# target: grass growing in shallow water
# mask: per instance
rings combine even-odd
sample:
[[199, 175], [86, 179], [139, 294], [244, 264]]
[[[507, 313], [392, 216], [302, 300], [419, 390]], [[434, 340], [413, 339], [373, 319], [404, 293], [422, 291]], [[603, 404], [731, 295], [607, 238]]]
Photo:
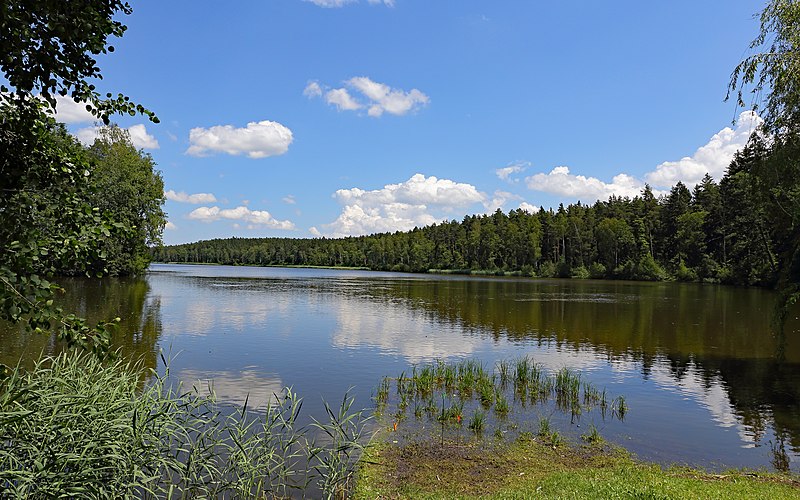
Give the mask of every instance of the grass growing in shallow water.
[[[460, 417], [465, 408], [470, 417], [467, 427], [480, 435], [487, 430], [489, 434], [503, 436], [511, 430], [511, 437], [522, 431], [519, 421], [529, 421], [532, 408], [544, 408], [549, 412], [559, 412], [569, 418], [570, 423], [575, 424], [585, 415], [592, 419], [614, 418], [623, 421], [628, 409], [622, 396], [610, 401], [606, 389], [600, 390], [583, 379], [581, 373], [565, 368], [551, 374], [528, 356], [511, 361], [506, 360], [496, 363], [492, 372], [478, 361], [470, 359], [452, 363], [436, 362], [413, 367], [409, 376], [404, 372], [394, 379], [384, 378], [377, 389], [375, 398], [378, 416], [391, 416], [386, 425], [398, 432], [401, 440], [408, 434], [420, 435], [435, 432], [440, 440], [446, 434], [458, 434], [462, 431]], [[459, 400], [458, 415], [444, 406]], [[408, 412], [413, 413], [413, 422], [406, 419]], [[479, 421], [474, 421], [474, 415], [480, 415]]]
[[90, 354], [73, 352], [40, 361], [29, 374], [18, 369], [0, 383], [0, 498], [52, 498], [59, 497], [120, 498], [133, 496], [143, 498], [240, 498], [285, 496], [315, 488], [319, 495], [334, 496], [346, 490], [363, 445], [364, 413], [352, 410], [353, 399], [345, 396], [337, 408], [326, 407], [327, 417], [304, 427], [297, 422], [303, 402], [290, 388], [275, 397], [270, 406], [255, 414], [246, 407], [222, 407], [210, 396], [168, 385], [167, 378], [155, 376], [141, 389], [142, 369], [120, 361], [106, 365]]
[[[393, 444], [381, 443], [367, 451], [358, 474], [355, 498], [600, 498], [800, 498], [800, 481], [793, 477], [770, 474], [737, 472], [714, 474], [688, 469], [662, 469], [658, 466], [636, 463], [625, 452], [608, 447], [592, 421], [584, 434], [571, 440], [556, 428], [559, 422], [569, 424], [591, 417], [623, 420], [631, 410], [623, 396], [614, 397], [585, 380], [580, 373], [565, 368], [550, 374], [525, 356], [512, 362], [500, 361], [491, 374], [477, 361], [468, 360], [448, 365], [440, 362], [414, 368], [410, 377], [403, 376], [396, 389], [404, 395], [390, 394], [382, 401], [385, 408], [403, 399], [411, 400], [413, 408], [425, 408], [408, 421], [398, 418], [403, 409], [395, 413], [389, 435]], [[460, 420], [452, 415], [470, 414], [465, 433]], [[447, 412], [446, 404], [453, 406], [452, 400], [462, 402], [458, 412]], [[445, 440], [445, 425], [450, 425], [451, 432]], [[437, 416], [436, 427], [427, 425]], [[537, 427], [525, 429], [525, 424]]]

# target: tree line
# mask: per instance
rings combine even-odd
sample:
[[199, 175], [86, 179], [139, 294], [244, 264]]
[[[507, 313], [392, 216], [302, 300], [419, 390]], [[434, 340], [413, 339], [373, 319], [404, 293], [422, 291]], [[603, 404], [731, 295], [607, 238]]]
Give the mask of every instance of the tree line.
[[775, 206], [773, 187], [766, 183], [762, 172], [779, 152], [755, 134], [745, 149], [737, 153], [719, 184], [708, 175], [691, 190], [679, 181], [666, 195], [656, 196], [648, 185], [635, 197], [613, 197], [590, 205], [579, 202], [533, 213], [519, 209], [469, 216], [407, 231], [346, 238], [231, 238], [152, 248], [154, 261], [240, 265], [361, 267], [376, 270], [423, 272], [433, 271], [511, 274], [528, 276], [657, 280], [671, 279], [768, 286], [776, 284], [788, 260], [787, 247], [793, 237], [793, 228]]

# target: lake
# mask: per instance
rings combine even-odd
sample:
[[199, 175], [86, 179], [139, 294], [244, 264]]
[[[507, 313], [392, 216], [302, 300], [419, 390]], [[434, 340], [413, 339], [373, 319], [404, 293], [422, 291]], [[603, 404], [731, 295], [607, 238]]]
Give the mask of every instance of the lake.
[[[336, 405], [347, 391], [356, 397], [356, 406], [368, 407], [383, 375], [395, 376], [427, 362], [476, 358], [490, 368], [499, 360], [530, 356], [551, 372], [567, 366], [582, 371], [584, 378], [615, 395], [624, 395], [629, 410], [624, 421], [587, 415], [578, 422], [556, 418], [559, 429], [573, 441], [592, 422], [606, 440], [623, 446], [642, 459], [663, 464], [685, 464], [719, 470], [727, 467], [774, 468], [775, 461], [788, 460], [795, 473], [800, 453], [800, 325], [794, 313], [782, 339], [774, 337], [769, 328], [775, 296], [772, 291], [695, 284], [420, 275], [339, 270], [171, 265], [153, 264], [144, 279], [65, 280], [64, 307], [96, 320], [118, 316], [123, 320], [115, 342], [127, 356], [140, 357], [147, 366], [164, 371], [159, 352], [170, 358], [170, 376], [186, 384], [213, 388], [222, 401], [265, 405], [271, 394], [288, 386], [305, 398], [304, 414], [320, 415], [323, 399]], [[41, 353], [58, 349], [52, 340], [7, 326], [0, 328], [0, 362], [28, 364]], [[522, 430], [535, 430], [535, 416], [552, 410], [539, 408], [522, 417]]]

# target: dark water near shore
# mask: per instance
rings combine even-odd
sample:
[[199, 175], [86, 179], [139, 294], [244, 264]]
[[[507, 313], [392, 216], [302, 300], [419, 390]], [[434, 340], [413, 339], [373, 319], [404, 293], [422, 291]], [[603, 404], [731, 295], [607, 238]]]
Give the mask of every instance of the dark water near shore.
[[[630, 411], [623, 422], [612, 420], [594, 422], [607, 440], [624, 446], [646, 460], [704, 466], [715, 469], [730, 467], [772, 468], [776, 458], [788, 458], [793, 471], [798, 472], [800, 454], [800, 324], [793, 314], [784, 339], [774, 337], [769, 327], [775, 297], [771, 291], [695, 284], [481, 278], [329, 270], [200, 266], [153, 265], [146, 277], [137, 280], [65, 281], [64, 307], [98, 320], [120, 315], [122, 323], [117, 342], [127, 357], [142, 357], [146, 365], [163, 371], [159, 351], [171, 356], [171, 375], [187, 384], [212, 386], [222, 401], [242, 402], [249, 393], [251, 404], [264, 404], [272, 393], [288, 385], [305, 398], [304, 414], [320, 414], [323, 398], [335, 404], [348, 389], [357, 399], [357, 406], [369, 406], [379, 380], [432, 360], [481, 359], [489, 367], [499, 360], [528, 355], [552, 371], [565, 366], [578, 369], [597, 386], [625, 396]], [[16, 328], [0, 327], [0, 363], [29, 363], [41, 353], [58, 349], [50, 339], [25, 333]], [[564, 429], [574, 437], [581, 431]]]

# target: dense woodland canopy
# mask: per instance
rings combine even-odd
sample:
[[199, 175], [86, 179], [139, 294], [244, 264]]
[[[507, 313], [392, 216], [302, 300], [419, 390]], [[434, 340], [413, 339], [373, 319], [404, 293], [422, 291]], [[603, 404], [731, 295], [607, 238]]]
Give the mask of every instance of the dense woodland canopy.
[[771, 212], [769, 196], [755, 180], [754, 172], [773, 152], [756, 136], [746, 149], [737, 154], [723, 179], [717, 184], [708, 174], [692, 191], [680, 182], [665, 195], [656, 198], [649, 186], [635, 198], [615, 197], [589, 205], [577, 203], [532, 213], [518, 209], [505, 213], [499, 210], [492, 214], [467, 216], [461, 221], [449, 221], [409, 231], [339, 239], [241, 238], [220, 239], [152, 249], [156, 261], [258, 265], [346, 266], [383, 270], [425, 272], [432, 270], [467, 272], [513, 273], [528, 276], [660, 280], [673, 278], [681, 280], [718, 282], [747, 285], [773, 285], [783, 264], [780, 255], [791, 230]]

